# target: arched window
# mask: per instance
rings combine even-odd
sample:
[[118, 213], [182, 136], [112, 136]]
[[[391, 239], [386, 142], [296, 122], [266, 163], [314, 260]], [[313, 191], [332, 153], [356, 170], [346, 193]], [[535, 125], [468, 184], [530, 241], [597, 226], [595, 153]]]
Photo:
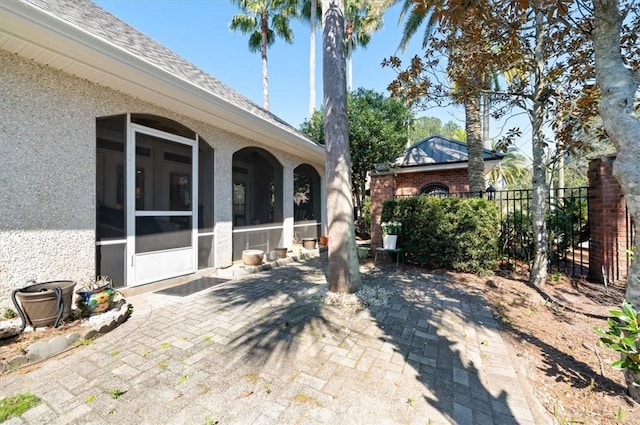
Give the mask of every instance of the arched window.
[[317, 171], [311, 165], [303, 164], [295, 168], [294, 173], [294, 221], [313, 220], [320, 221], [320, 177]]
[[271, 223], [279, 223], [283, 221], [282, 201], [283, 197], [282, 190], [282, 166], [274, 156], [263, 148], [249, 147], [240, 150], [233, 155], [233, 194], [232, 200], [233, 204], [234, 226], [241, 226]]
[[446, 185], [439, 183], [429, 183], [422, 188], [420, 192], [421, 195], [441, 197], [446, 197], [449, 193], [449, 189]]

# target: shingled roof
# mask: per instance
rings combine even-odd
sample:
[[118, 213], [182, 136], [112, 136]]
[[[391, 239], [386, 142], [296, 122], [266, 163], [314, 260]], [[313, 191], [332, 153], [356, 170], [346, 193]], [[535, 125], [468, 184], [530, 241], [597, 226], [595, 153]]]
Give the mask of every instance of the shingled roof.
[[137, 30], [125, 22], [88, 0], [22, 0], [26, 3], [33, 5], [54, 15], [95, 36], [103, 39], [138, 57], [143, 59], [175, 76], [186, 80], [218, 96], [279, 126], [286, 126], [296, 131], [296, 129], [270, 112], [263, 109], [244, 96], [217, 79], [206, 73], [158, 42]]
[[[449, 139], [438, 135], [434, 135], [419, 142], [410, 147], [400, 156], [394, 162], [393, 166], [404, 167], [421, 166], [433, 164], [448, 164], [464, 162], [468, 162], [467, 144], [462, 142]], [[504, 154], [491, 151], [487, 149], [483, 149], [483, 158], [485, 161], [490, 160], [499, 160], [503, 158]]]

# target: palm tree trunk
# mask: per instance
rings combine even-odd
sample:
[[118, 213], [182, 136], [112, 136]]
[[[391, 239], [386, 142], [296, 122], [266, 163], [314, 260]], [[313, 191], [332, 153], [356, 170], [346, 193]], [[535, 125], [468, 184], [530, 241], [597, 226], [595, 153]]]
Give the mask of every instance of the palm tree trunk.
[[482, 120], [483, 118], [482, 133], [483, 146], [488, 149], [491, 149], [491, 143], [489, 139], [490, 121], [490, 98], [489, 94], [485, 93], [482, 96], [483, 103]]
[[467, 136], [468, 165], [469, 187], [470, 192], [483, 193], [485, 188], [484, 173], [483, 150], [483, 144], [481, 132], [481, 124], [480, 95], [468, 94], [464, 101], [465, 115], [465, 124]]
[[309, 75], [309, 118], [312, 116], [316, 106], [316, 33], [316, 22], [317, 18], [316, 14], [317, 6], [317, 0], [311, 0], [310, 19], [311, 28], [310, 31], [310, 40]]
[[323, 76], [325, 121], [327, 200], [329, 275], [329, 290], [334, 292], [351, 293], [356, 291], [361, 285], [355, 239], [355, 230], [353, 216], [352, 186], [350, 178], [351, 164], [348, 131], [347, 101], [344, 46], [344, 7], [343, 0], [322, 0], [323, 20]]
[[262, 66], [263, 88], [263, 106], [265, 110], [269, 110], [269, 101], [268, 84], [269, 80], [268, 75], [267, 56], [268, 44], [267, 46], [268, 24], [268, 17], [265, 11], [261, 16], [261, 52]]

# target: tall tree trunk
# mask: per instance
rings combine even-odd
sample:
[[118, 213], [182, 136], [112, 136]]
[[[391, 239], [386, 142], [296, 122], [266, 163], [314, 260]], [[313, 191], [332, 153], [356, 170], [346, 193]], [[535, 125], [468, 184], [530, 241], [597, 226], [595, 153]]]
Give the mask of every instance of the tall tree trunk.
[[558, 159], [557, 157], [558, 173], [558, 186], [556, 192], [557, 199], [556, 200], [557, 205], [563, 205], [564, 201], [565, 177], [565, 150], [563, 144], [559, 143], [557, 147], [557, 151]]
[[[610, 140], [614, 143], [617, 153], [613, 172], [624, 192], [627, 206], [637, 228], [640, 224], [640, 169], [637, 164], [640, 157], [640, 122], [634, 114], [634, 97], [640, 81], [640, 70], [631, 71], [624, 66], [620, 48], [620, 35], [622, 18], [617, 0], [594, 0], [595, 12], [595, 28], [594, 37], [596, 68], [596, 80], [601, 92], [599, 112]], [[631, 267], [627, 281], [626, 298], [640, 312], [640, 255], [636, 255]], [[640, 402], [640, 388], [636, 388], [636, 400]]]
[[533, 220], [533, 232], [535, 253], [529, 281], [533, 286], [541, 286], [545, 284], [547, 275], [548, 243], [547, 229], [545, 219], [547, 206], [546, 201], [548, 190], [546, 179], [544, 156], [545, 152], [545, 143], [543, 131], [544, 110], [545, 102], [544, 96], [545, 88], [543, 77], [545, 65], [544, 44], [546, 37], [543, 12], [539, 6], [535, 8], [536, 14], [535, 22], [536, 40], [534, 55], [536, 66], [534, 74], [534, 91], [533, 108], [531, 112], [533, 145], [532, 149], [533, 161], [533, 173], [532, 180], [533, 194], [532, 198]]
[[[599, 112], [610, 140], [614, 143], [617, 151], [613, 172], [623, 190], [628, 209], [637, 227], [640, 223], [640, 169], [637, 164], [640, 157], [640, 122], [634, 114], [635, 93], [640, 81], [640, 69], [633, 73], [623, 65], [620, 47], [620, 35], [622, 19], [618, 0], [594, 0], [595, 14], [595, 26], [594, 39], [596, 70], [596, 80], [601, 92]], [[627, 279], [626, 299], [635, 307], [636, 311], [640, 311], [640, 255], [636, 255], [629, 272]], [[640, 387], [636, 386], [640, 380], [640, 373], [626, 369], [625, 376], [629, 394], [636, 402], [640, 402]]]
[[348, 131], [347, 100], [344, 46], [344, 7], [343, 0], [322, 0], [323, 22], [323, 75], [325, 122], [326, 177], [327, 181], [327, 202], [329, 273], [329, 290], [335, 292], [351, 293], [356, 291], [361, 285], [355, 239], [355, 231], [353, 215], [352, 187], [350, 178], [351, 164]]
[[309, 119], [312, 116], [316, 106], [316, 22], [317, 18], [316, 14], [317, 8], [317, 0], [311, 0], [310, 21], [311, 25], [310, 34], [310, 40], [309, 75], [309, 87], [310, 91], [309, 96]]
[[268, 26], [268, 18], [265, 11], [261, 16], [261, 52], [262, 66], [263, 88], [263, 106], [265, 110], [269, 110], [269, 102], [268, 83], [269, 79], [268, 77], [267, 54], [268, 46], [267, 42]]
[[469, 191], [482, 193], [485, 189], [482, 134], [481, 125], [481, 116], [480, 95], [470, 94], [466, 96], [464, 103], [465, 113], [465, 128], [467, 136], [468, 166], [468, 174], [470, 187]]
[[482, 126], [482, 134], [483, 146], [487, 149], [491, 149], [491, 143], [489, 139], [490, 121], [490, 95], [485, 92], [482, 96], [483, 103], [482, 114], [483, 125]]

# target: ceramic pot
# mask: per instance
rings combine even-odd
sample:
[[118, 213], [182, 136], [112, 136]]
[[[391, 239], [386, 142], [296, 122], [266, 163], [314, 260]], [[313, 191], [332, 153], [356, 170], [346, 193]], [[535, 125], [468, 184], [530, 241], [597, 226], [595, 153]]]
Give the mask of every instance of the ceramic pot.
[[397, 235], [385, 235], [383, 238], [383, 246], [385, 250], [391, 250], [396, 249], [397, 237]]
[[77, 297], [76, 301], [76, 305], [82, 314], [83, 315], [90, 315], [104, 312], [110, 309], [116, 292], [111, 286], [110, 283], [99, 288], [93, 289], [82, 289], [76, 290]]
[[248, 250], [243, 250], [242, 255], [242, 259], [244, 264], [248, 266], [255, 266], [260, 265], [263, 261], [264, 251], [255, 249], [250, 249]]
[[266, 256], [267, 261], [275, 261], [278, 257], [276, 252], [275, 250], [267, 253]]

